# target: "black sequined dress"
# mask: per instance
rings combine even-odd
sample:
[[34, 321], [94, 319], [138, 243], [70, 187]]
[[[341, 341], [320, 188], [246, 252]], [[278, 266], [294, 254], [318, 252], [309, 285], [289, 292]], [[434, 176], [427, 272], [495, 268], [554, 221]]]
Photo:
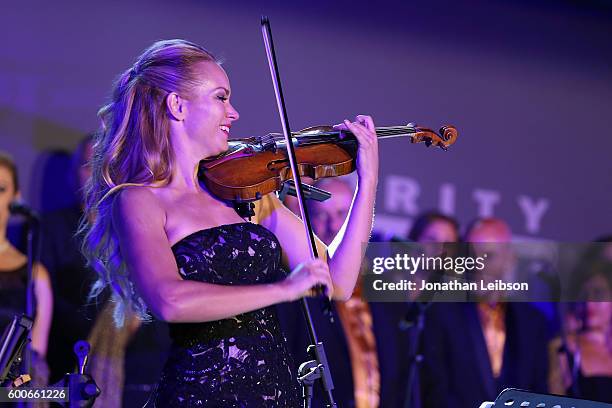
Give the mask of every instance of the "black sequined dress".
[[[173, 345], [155, 396], [155, 407], [301, 407], [301, 399], [292, 359], [290, 356], [273, 307], [267, 307], [230, 318], [211, 322], [170, 324], [170, 333]], [[181, 276], [185, 279], [225, 285], [247, 285], [271, 283], [283, 279], [286, 274], [281, 265], [281, 249], [278, 240], [270, 231], [259, 225], [245, 222], [220, 226], [196, 232], [182, 239], [172, 247]]]
[[27, 264], [13, 270], [0, 271], [0, 335], [4, 330], [12, 321], [14, 316], [25, 313], [26, 305], [27, 268], [27, 267]]

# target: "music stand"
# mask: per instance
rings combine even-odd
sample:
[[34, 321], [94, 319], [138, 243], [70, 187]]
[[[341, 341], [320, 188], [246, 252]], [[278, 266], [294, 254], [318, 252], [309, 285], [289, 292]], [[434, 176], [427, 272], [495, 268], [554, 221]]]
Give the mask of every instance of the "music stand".
[[550, 394], [539, 394], [518, 389], [509, 388], [502, 391], [493, 403], [489, 402], [484, 402], [479, 408], [499, 408], [503, 407], [518, 408], [522, 408], [526, 407], [533, 408], [612, 408], [612, 404], [568, 397]]

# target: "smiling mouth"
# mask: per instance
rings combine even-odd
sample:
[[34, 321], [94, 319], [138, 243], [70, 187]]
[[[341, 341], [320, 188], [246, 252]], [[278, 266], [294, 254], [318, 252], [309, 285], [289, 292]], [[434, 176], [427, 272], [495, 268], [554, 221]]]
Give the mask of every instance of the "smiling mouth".
[[220, 128], [223, 132], [225, 132], [229, 137], [230, 127], [225, 125], [221, 125]]

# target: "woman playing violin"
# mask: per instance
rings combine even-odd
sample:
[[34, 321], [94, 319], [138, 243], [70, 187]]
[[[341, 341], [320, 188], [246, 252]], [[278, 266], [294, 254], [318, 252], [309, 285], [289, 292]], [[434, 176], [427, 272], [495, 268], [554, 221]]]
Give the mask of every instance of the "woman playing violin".
[[371, 228], [378, 169], [377, 139], [372, 118], [363, 115], [337, 126], [355, 134], [359, 144], [357, 162], [359, 182], [349, 215], [340, 233], [327, 249], [319, 242], [324, 259], [310, 260], [303, 224], [271, 194], [256, 202], [254, 222], [245, 222], [230, 205], [210, 194], [196, 176], [199, 161], [226, 151], [231, 126], [240, 116], [230, 102], [231, 89], [227, 75], [212, 55], [200, 46], [181, 40], [155, 42], [117, 81], [111, 102], [100, 110], [103, 126], [94, 146], [93, 173], [87, 192], [84, 254], [100, 276], [94, 294], [109, 286], [117, 302], [116, 319], [120, 325], [126, 308], [132, 308], [145, 319], [148, 313], [169, 323], [173, 346], [154, 397], [154, 405], [160, 407], [220, 406], [258, 406], [293, 407], [301, 405], [295, 366], [287, 351], [272, 305], [311, 295], [313, 286], [324, 285], [328, 297], [341, 300], [350, 298], [360, 269], [362, 244], [368, 240]]

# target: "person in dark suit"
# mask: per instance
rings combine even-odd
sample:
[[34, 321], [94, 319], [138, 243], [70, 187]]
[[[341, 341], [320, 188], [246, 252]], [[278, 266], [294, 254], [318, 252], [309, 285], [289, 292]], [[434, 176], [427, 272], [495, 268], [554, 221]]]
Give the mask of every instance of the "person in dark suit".
[[[520, 388], [535, 392], [547, 392], [547, 344], [549, 337], [546, 318], [533, 306], [526, 303], [508, 303], [494, 302], [490, 298], [486, 301], [467, 303], [441, 303], [432, 305], [428, 312], [422, 343], [424, 360], [420, 377], [424, 408], [476, 408], [484, 401], [493, 401], [499, 392], [508, 387]], [[502, 220], [489, 218], [474, 222], [465, 237], [468, 242], [485, 242], [508, 243], [511, 238], [510, 229]]]
[[500, 372], [495, 376], [491, 363], [477, 304], [471, 303], [440, 303], [434, 305], [428, 310], [426, 327], [423, 337], [423, 351], [424, 359], [421, 377], [423, 407], [440, 408], [447, 407], [460, 408], [477, 407], [484, 401], [492, 401], [504, 388], [511, 387], [524, 389], [536, 392], [546, 392], [547, 370], [546, 346], [548, 338], [545, 319], [536, 308], [526, 303], [507, 303], [504, 320], [506, 335]]
[[[381, 408], [405, 408], [410, 374], [411, 358], [418, 352], [416, 325], [420, 309], [426, 308], [426, 304], [415, 302], [419, 292], [411, 292], [408, 300], [402, 303], [392, 302], [374, 302], [370, 303], [377, 348], [381, 379], [381, 393], [380, 404]], [[408, 241], [422, 243], [456, 243], [459, 239], [459, 229], [457, 221], [453, 218], [435, 211], [429, 211], [417, 216], [407, 237]], [[408, 407], [420, 407], [418, 371], [412, 381], [411, 395]]]

